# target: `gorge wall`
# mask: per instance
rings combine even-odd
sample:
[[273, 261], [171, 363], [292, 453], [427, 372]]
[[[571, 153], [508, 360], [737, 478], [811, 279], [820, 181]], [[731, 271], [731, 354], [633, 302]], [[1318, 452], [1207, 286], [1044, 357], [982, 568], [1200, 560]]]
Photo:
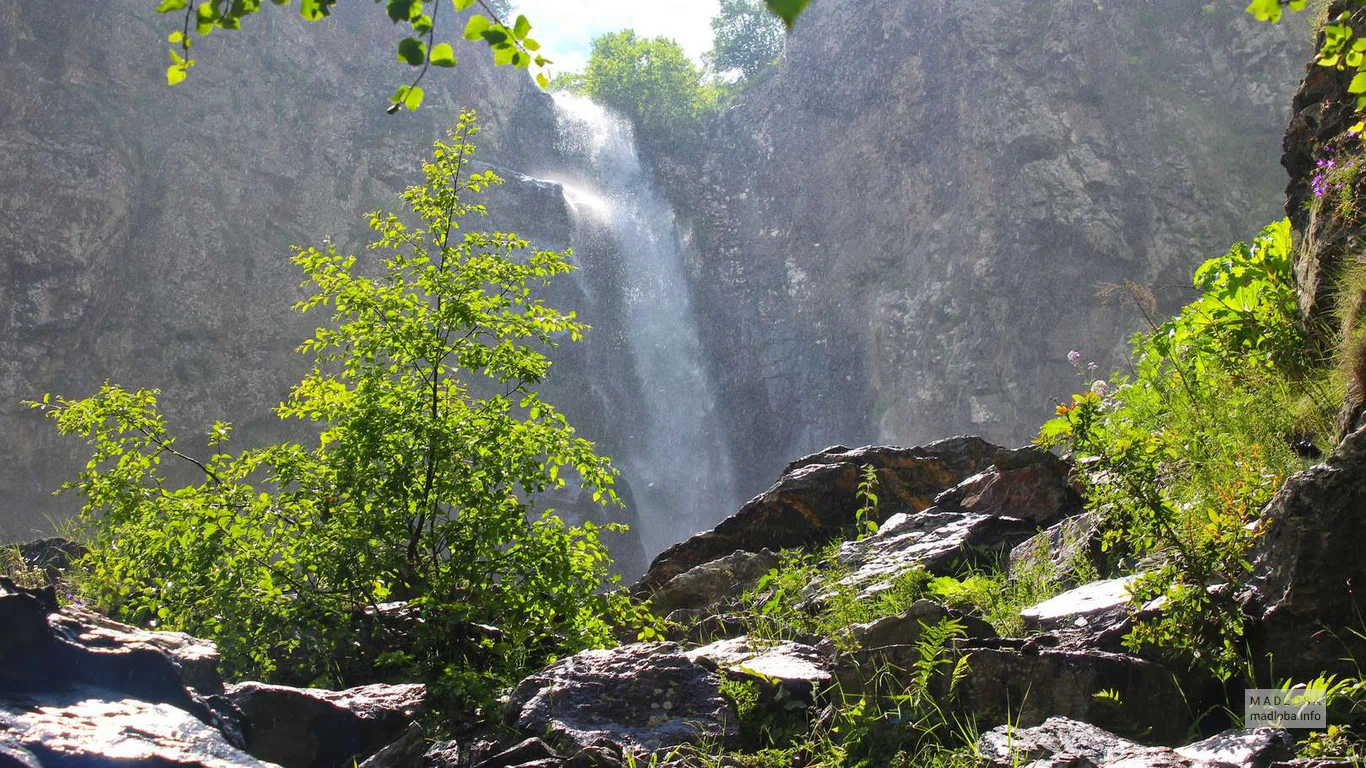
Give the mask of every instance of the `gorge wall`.
[[[789, 41], [786, 55], [707, 127], [703, 152], [653, 163], [678, 219], [704, 371], [739, 496], [758, 493], [792, 457], [831, 443], [896, 442], [976, 431], [1001, 442], [1022, 442], [1075, 382], [1065, 354], [1072, 348], [1110, 368], [1139, 320], [1131, 310], [1095, 298], [1101, 284], [1132, 279], [1154, 291], [1166, 309], [1184, 301], [1192, 266], [1279, 215], [1284, 179], [1275, 152], [1310, 43], [1302, 24], [1254, 25], [1236, 4], [1051, 2], [1001, 0], [969, 6], [944, 0], [816, 0]], [[583, 279], [562, 285], [555, 296], [597, 327], [586, 344], [561, 350], [549, 392], [581, 430], [618, 458], [647, 421], [620, 365], [635, 327], [603, 264], [628, 262], [576, 213], [562, 186], [535, 179], [564, 177], [554, 103], [517, 72], [493, 69], [484, 50], [461, 49], [459, 68], [429, 77], [427, 105], [415, 115], [385, 116], [384, 98], [406, 72], [385, 53], [401, 35], [366, 3], [341, 4], [332, 20], [310, 26], [275, 8], [195, 49], [202, 63], [174, 90], [163, 86], [165, 23], [140, 0], [0, 0], [0, 433], [0, 540], [27, 537], [75, 507], [45, 494], [82, 465], [81, 450], [18, 403], [47, 391], [85, 395], [103, 380], [163, 389], [165, 409], [189, 440], [214, 418], [234, 421], [244, 444], [283, 437], [270, 411], [303, 370], [292, 349], [318, 321], [289, 311], [300, 290], [287, 248], [331, 236], [346, 249], [368, 242], [360, 214], [391, 203], [460, 105], [475, 106], [484, 116], [479, 155], [510, 179], [491, 204], [496, 220], [545, 247], [579, 246]], [[718, 520], [736, 507], [705, 485], [695, 489]]]
[[984, 3], [821, 0], [804, 15], [776, 69], [746, 88], [713, 125], [702, 154], [661, 164], [690, 223], [708, 345], [717, 357], [723, 403], [732, 406], [736, 458], [761, 479], [778, 475], [783, 460], [834, 443], [916, 443], [950, 434], [974, 433], [1008, 444], [1026, 441], [1079, 381], [1066, 356], [1074, 348], [1105, 373], [1122, 364], [1125, 338], [1145, 324], [1131, 308], [1097, 298], [1104, 285], [1131, 279], [1154, 293], [1163, 313], [1189, 300], [1192, 268], [1281, 215], [1285, 175], [1276, 162], [1292, 94], [1310, 50], [1310, 34], [1301, 16], [1275, 27], [1254, 23], [1239, 3], [996, 0]]

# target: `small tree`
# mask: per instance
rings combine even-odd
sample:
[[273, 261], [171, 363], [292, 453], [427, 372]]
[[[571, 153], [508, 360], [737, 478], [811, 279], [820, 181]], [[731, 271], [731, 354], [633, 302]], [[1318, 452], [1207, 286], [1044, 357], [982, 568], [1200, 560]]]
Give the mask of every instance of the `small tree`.
[[785, 31], [782, 21], [771, 14], [761, 0], [721, 0], [718, 14], [711, 21], [713, 40], [712, 65], [719, 72], [739, 70], [745, 78], [750, 78], [770, 65], [783, 49], [785, 41]]
[[[630, 610], [622, 598], [602, 595], [608, 559], [592, 525], [570, 529], [551, 513], [534, 511], [535, 496], [575, 473], [600, 502], [615, 501], [612, 469], [532, 387], [546, 376], [551, 362], [532, 345], [551, 346], [558, 335], [578, 340], [587, 326], [538, 300], [532, 288], [570, 270], [566, 252], [532, 251], [516, 234], [465, 232], [460, 221], [487, 211], [466, 199], [501, 181], [491, 172], [469, 171], [475, 116], [467, 111], [425, 168], [426, 182], [402, 193], [416, 225], [380, 211], [370, 216], [378, 268], [359, 269], [356, 256], [340, 256], [332, 245], [298, 250], [294, 257], [314, 292], [296, 307], [306, 312], [330, 307], [333, 321], [301, 346], [316, 365], [279, 409], [280, 417], [303, 419], [323, 427], [316, 449], [288, 444], [201, 460], [179, 452], [156, 410], [156, 392], [130, 393], [108, 384], [93, 398], [39, 402], [65, 434], [80, 434], [92, 443], [96, 455], [72, 487], [86, 497], [83, 515], [95, 544], [90, 560], [89, 596], [120, 617], [210, 636], [220, 641], [230, 672], [347, 684], [375, 677], [375, 672], [418, 673], [456, 703], [487, 701], [501, 685], [555, 655], [610, 641], [609, 622]], [[353, 647], [360, 615], [386, 629], [380, 603], [402, 599], [421, 616], [400, 643], [379, 656]], [[166, 456], [196, 465], [204, 482], [174, 489], [158, 469]], [[228, 426], [216, 424], [209, 442], [217, 447], [227, 438]]]

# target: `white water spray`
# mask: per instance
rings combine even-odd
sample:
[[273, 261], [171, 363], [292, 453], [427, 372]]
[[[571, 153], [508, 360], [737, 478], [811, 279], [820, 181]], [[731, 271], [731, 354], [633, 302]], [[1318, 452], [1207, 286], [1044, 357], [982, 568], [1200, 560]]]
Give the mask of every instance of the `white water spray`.
[[625, 444], [613, 458], [629, 484], [636, 503], [642, 543], [651, 557], [666, 547], [712, 525], [737, 509], [736, 487], [727, 444], [704, 361], [675, 216], [638, 156], [631, 125], [585, 98], [555, 95], [559, 153], [573, 170], [551, 180], [560, 182], [575, 217], [609, 232], [619, 268], [610, 280], [595, 280], [592, 253], [578, 247], [581, 280], [612, 283], [619, 292], [625, 324], [625, 344], [633, 370], [600, 370], [597, 375], [635, 377], [634, 391], [640, 407], [628, 410], [607, 402], [605, 412], [637, 413], [639, 423], [624, 425]]

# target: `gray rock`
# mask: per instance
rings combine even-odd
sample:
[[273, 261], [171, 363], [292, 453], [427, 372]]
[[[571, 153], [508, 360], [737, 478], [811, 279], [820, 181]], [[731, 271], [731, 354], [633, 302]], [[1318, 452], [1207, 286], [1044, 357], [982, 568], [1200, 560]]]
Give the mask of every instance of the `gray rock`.
[[832, 660], [812, 646], [787, 641], [774, 643], [743, 637], [719, 641], [687, 652], [689, 658], [711, 668], [734, 674], [740, 674], [775, 683], [794, 695], [809, 701], [828, 686], [833, 678], [830, 670]]
[[508, 768], [541, 761], [563, 761], [564, 757], [539, 738], [531, 737], [476, 764], [475, 768]]
[[719, 692], [720, 677], [690, 658], [675, 643], [632, 644], [609, 650], [585, 650], [521, 681], [513, 690], [507, 710], [508, 723], [528, 733], [542, 735], [563, 751], [575, 751], [607, 742], [622, 750], [638, 754], [653, 753], [691, 743], [731, 744], [739, 733], [736, 712]]
[[95, 688], [77, 688], [69, 691], [11, 695], [0, 698], [0, 739], [12, 749], [27, 750], [41, 765], [79, 765], [94, 768], [114, 768], [131, 764], [194, 768], [267, 768], [271, 764], [258, 760], [230, 744], [222, 732], [180, 707], [123, 697], [118, 692]]
[[49, 622], [56, 632], [67, 639], [95, 652], [111, 655], [129, 655], [144, 649], [158, 651], [171, 661], [186, 686], [203, 695], [215, 695], [223, 692], [223, 682], [218, 670], [220, 658], [217, 648], [212, 642], [178, 632], [151, 632], [114, 621], [94, 612], [74, 607], [69, 607], [49, 616]]
[[1093, 725], [1063, 717], [1050, 717], [1039, 725], [1027, 728], [999, 726], [981, 735], [975, 745], [987, 765], [996, 768], [1055, 768], [1087, 766], [1096, 768], [1267, 768], [1272, 762], [1293, 754], [1293, 739], [1287, 732], [1270, 729], [1229, 731], [1196, 743], [1175, 749], [1142, 745]]
[[413, 721], [398, 739], [379, 750], [359, 764], [358, 768], [418, 768], [423, 765], [427, 745], [424, 730], [419, 723]]
[[1024, 609], [1019, 613], [1027, 628], [1045, 631], [1056, 631], [1088, 635], [1119, 623], [1127, 617], [1131, 600], [1130, 587], [1138, 577], [1132, 575], [1123, 577], [1089, 583], [1067, 591], [1036, 605]]
[[[1184, 737], [1190, 723], [1189, 708], [1173, 674], [1156, 663], [1127, 655], [1091, 650], [1035, 650], [1031, 652], [1000, 648], [967, 648], [969, 671], [958, 686], [953, 707], [960, 712], [976, 714], [984, 725], [1010, 722], [1025, 727], [1036, 725], [1055, 715], [1120, 730], [1148, 728], [1152, 739], [1169, 743]], [[1093, 695], [1105, 690], [1117, 690], [1122, 704], [1118, 709], [1098, 701]]]
[[856, 494], [864, 465], [875, 467], [878, 477], [879, 515], [886, 517], [898, 512], [924, 510], [935, 496], [986, 467], [999, 448], [977, 437], [955, 437], [912, 448], [873, 446], [851, 450], [839, 445], [790, 463], [776, 484], [711, 529], [665, 550], [653, 562], [643, 578], [632, 587], [633, 594], [644, 597], [678, 575], [737, 550], [752, 551], [814, 545], [841, 538], [853, 528], [861, 503]]
[[1100, 515], [1094, 511], [1070, 517], [1057, 523], [1015, 547], [1010, 554], [1008, 570], [1011, 578], [1023, 577], [1031, 570], [1043, 568], [1053, 577], [1065, 583], [1077, 584], [1083, 574], [1105, 574], [1105, 558], [1100, 545]]
[[676, 610], [703, 609], [712, 607], [728, 599], [737, 598], [756, 583], [767, 573], [779, 565], [779, 557], [767, 549], [756, 552], [738, 550], [731, 554], [697, 566], [671, 579], [650, 596], [651, 609], [659, 615], [666, 615]]
[[1255, 617], [1246, 632], [1254, 657], [1278, 678], [1309, 680], [1322, 673], [1356, 674], [1352, 658], [1366, 659], [1366, 640], [1355, 632], [1361, 628], [1360, 601], [1353, 591], [1366, 583], [1366, 558], [1362, 557], [1361, 521], [1366, 518], [1366, 427], [1349, 435], [1325, 462], [1290, 477], [1267, 506], [1259, 523], [1263, 533], [1255, 543], [1252, 558], [1251, 591], [1247, 596], [1246, 611]]
[[339, 691], [294, 688], [255, 682], [246, 682], [227, 687], [226, 696], [239, 708], [249, 724], [247, 751], [259, 758], [289, 768], [329, 768], [363, 760], [404, 736], [409, 726], [425, 706], [426, 688], [419, 684], [393, 685], [375, 684]]
[[944, 512], [935, 507], [922, 512], [910, 514], [898, 513], [887, 520], [875, 534], [842, 545], [838, 556], [840, 564], [852, 570], [841, 582], [870, 594], [883, 588], [898, 576], [916, 568], [942, 573], [949, 571], [972, 551], [1002, 554], [1033, 533], [1036, 525], [1020, 519], [977, 513]]
[[915, 646], [919, 641], [924, 627], [935, 625], [946, 619], [956, 620], [964, 624], [968, 637], [994, 637], [998, 634], [991, 625], [980, 619], [949, 608], [929, 600], [922, 599], [917, 601], [908, 609], [897, 615], [884, 617], [873, 622], [852, 625], [848, 630], [851, 637], [859, 647], [869, 649], [890, 646]]
[[1235, 768], [1266, 768], [1273, 763], [1293, 758], [1296, 751], [1295, 737], [1287, 731], [1269, 728], [1230, 730], [1174, 750], [1178, 754], [1201, 765], [1228, 766]]

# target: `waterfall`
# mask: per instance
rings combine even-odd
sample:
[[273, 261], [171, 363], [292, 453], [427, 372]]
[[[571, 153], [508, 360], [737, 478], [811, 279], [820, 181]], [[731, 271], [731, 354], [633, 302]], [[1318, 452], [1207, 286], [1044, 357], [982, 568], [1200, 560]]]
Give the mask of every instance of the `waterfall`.
[[[556, 94], [557, 152], [565, 165], [546, 176], [561, 184], [574, 219], [577, 277], [588, 300], [584, 319], [594, 326], [587, 343], [616, 350], [615, 354], [596, 355], [599, 367], [590, 376], [596, 380], [624, 377], [628, 379], [591, 387], [615, 422], [614, 461], [630, 487], [642, 542], [649, 556], [713, 524], [737, 509], [734, 473], [700, 342], [684, 261], [684, 252], [672, 211], [638, 155], [631, 124], [586, 99]], [[616, 317], [615, 324], [604, 316], [607, 303]]]

